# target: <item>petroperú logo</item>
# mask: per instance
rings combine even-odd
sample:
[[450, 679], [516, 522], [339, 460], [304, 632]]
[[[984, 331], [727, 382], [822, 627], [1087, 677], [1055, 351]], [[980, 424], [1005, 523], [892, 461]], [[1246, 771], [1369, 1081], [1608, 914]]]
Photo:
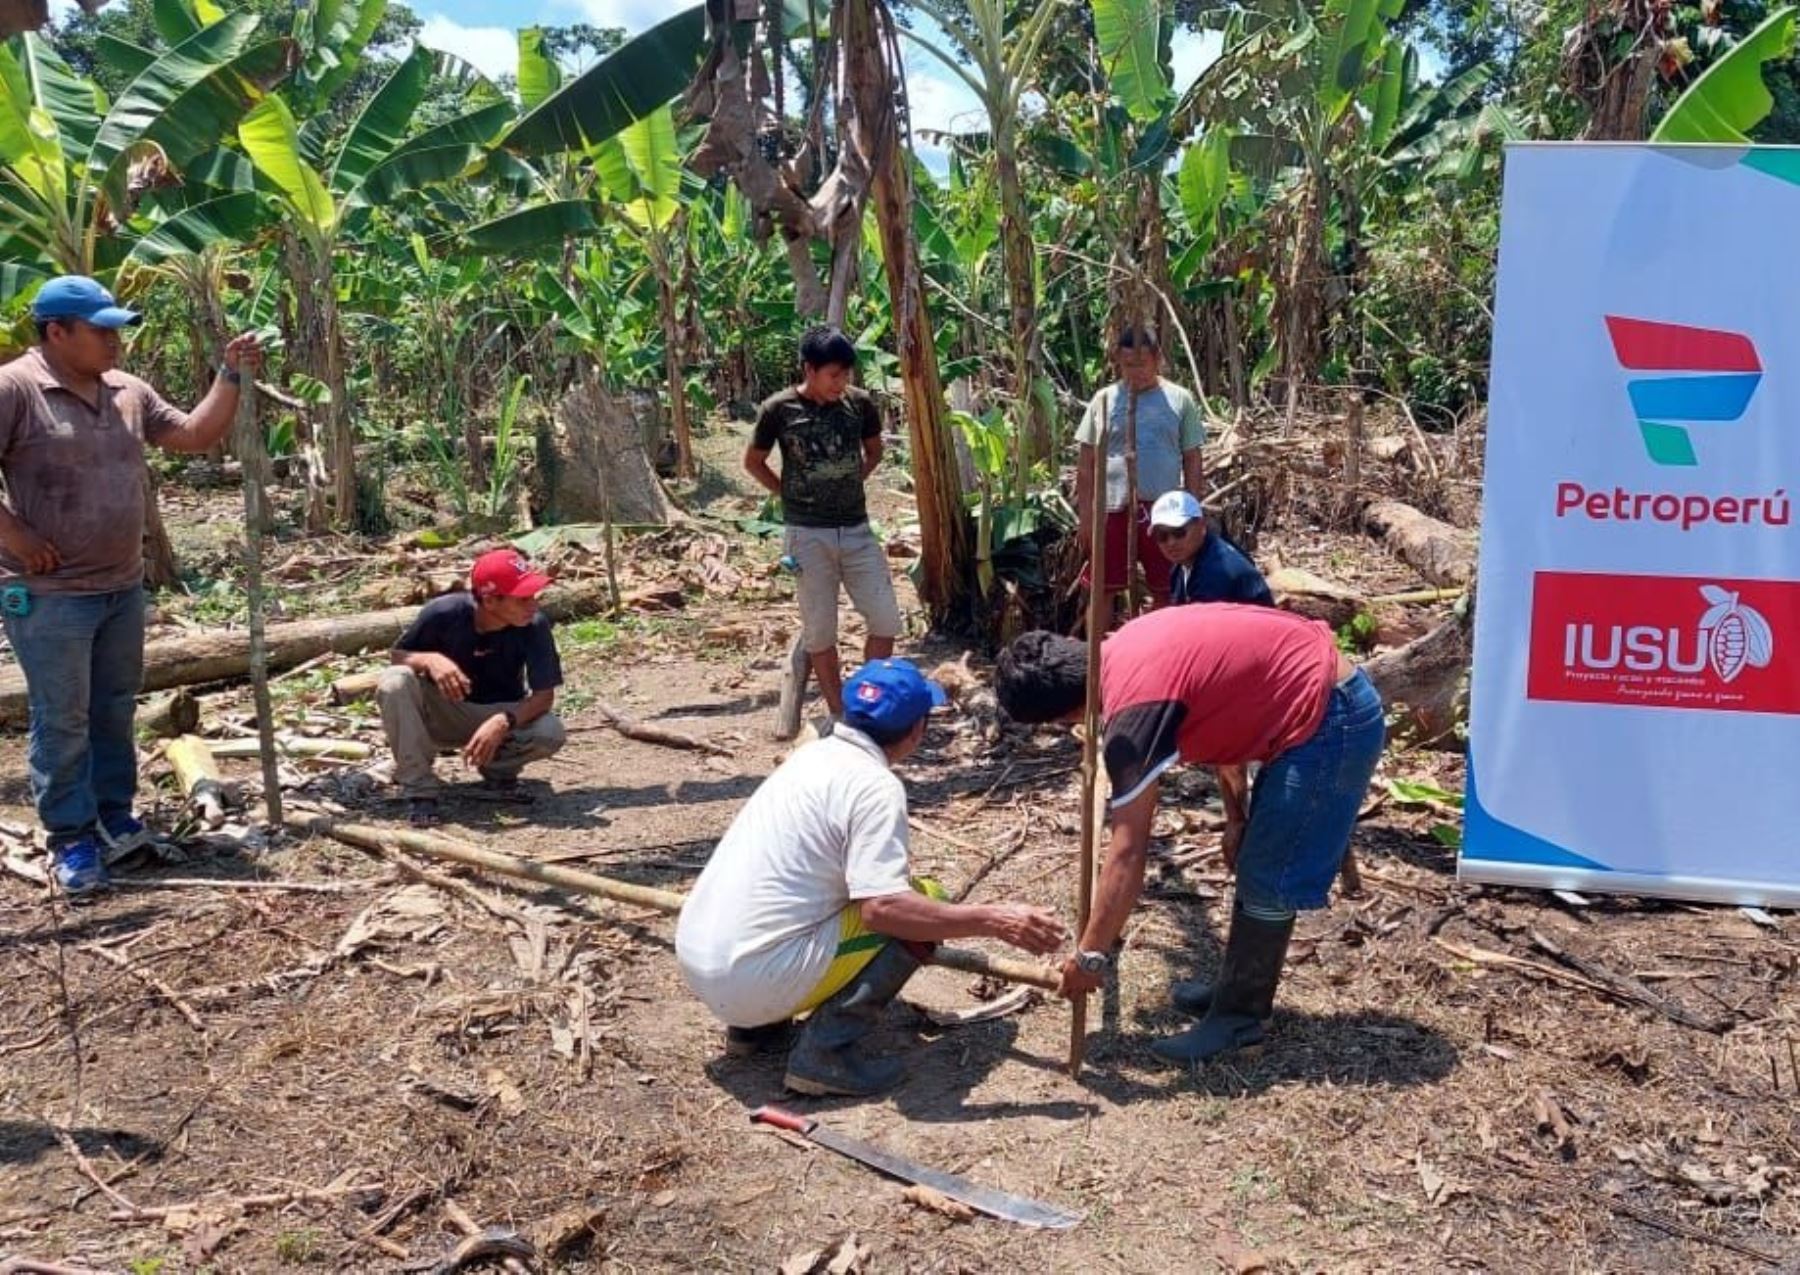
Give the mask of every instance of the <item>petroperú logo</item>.
[[1534, 575], [1527, 694], [1533, 700], [1800, 715], [1800, 681], [1786, 648], [1785, 636], [1800, 626], [1800, 581], [1743, 581], [1700, 578], [1539, 571]]
[[1713, 671], [1724, 683], [1732, 683], [1746, 667], [1765, 668], [1773, 658], [1773, 635], [1767, 620], [1757, 611], [1741, 602], [1739, 594], [1710, 583], [1701, 587], [1700, 592], [1709, 605], [1699, 624], [1700, 638]]
[[1754, 342], [1742, 333], [1610, 315], [1605, 320], [1619, 364], [1628, 371], [1655, 374], [1628, 379], [1627, 390], [1647, 454], [1655, 464], [1673, 466], [1695, 466], [1699, 461], [1690, 432], [1691, 426], [1729, 423], [1743, 417], [1761, 379], [1763, 371]]

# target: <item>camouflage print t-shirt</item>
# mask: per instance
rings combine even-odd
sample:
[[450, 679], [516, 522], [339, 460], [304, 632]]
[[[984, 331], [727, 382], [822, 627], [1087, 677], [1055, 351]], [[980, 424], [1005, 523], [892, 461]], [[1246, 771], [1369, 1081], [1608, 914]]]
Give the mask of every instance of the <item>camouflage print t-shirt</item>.
[[867, 520], [862, 472], [864, 441], [881, 435], [880, 414], [868, 392], [853, 387], [836, 403], [818, 403], [803, 396], [795, 386], [771, 396], [760, 408], [752, 445], [760, 451], [781, 450], [781, 494], [785, 523], [790, 526], [832, 528], [852, 527]]

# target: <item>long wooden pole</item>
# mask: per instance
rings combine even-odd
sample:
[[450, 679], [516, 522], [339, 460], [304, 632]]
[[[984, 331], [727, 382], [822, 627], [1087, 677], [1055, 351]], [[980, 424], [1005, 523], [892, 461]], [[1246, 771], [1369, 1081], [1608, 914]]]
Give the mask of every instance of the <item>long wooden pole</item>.
[[235, 425], [237, 451], [242, 463], [246, 520], [244, 556], [248, 613], [249, 670], [260, 745], [265, 808], [270, 825], [279, 826], [284, 821], [271, 696], [268, 683], [269, 664], [265, 627], [265, 598], [262, 574], [264, 534], [268, 519], [266, 479], [266, 449], [256, 419], [254, 370], [241, 367]]
[[[549, 863], [523, 859], [432, 833], [339, 822], [317, 816], [306, 823], [307, 830], [353, 846], [378, 852], [398, 850], [465, 865], [493, 873], [674, 915], [682, 909], [685, 894], [631, 883]], [[931, 963], [973, 974], [985, 975], [1053, 991], [1061, 985], [1056, 973], [1038, 964], [969, 950], [938, 946]]]
[[[1106, 476], [1110, 412], [1102, 412], [1092, 455], [1090, 479], [1090, 587], [1087, 612], [1087, 664], [1081, 780], [1082, 823], [1077, 880], [1077, 943], [1085, 930], [1091, 910], [1098, 843], [1104, 825], [1095, 804], [1099, 781], [1099, 692], [1101, 651], [1110, 599], [1106, 577]], [[1085, 1052], [1087, 1002], [1085, 994], [1072, 1001], [1069, 1071], [1078, 1077]]]

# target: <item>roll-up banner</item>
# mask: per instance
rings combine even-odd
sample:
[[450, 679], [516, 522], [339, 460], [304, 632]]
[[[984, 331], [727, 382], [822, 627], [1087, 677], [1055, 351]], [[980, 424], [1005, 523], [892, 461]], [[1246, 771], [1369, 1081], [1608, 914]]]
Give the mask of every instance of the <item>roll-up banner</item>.
[[1478, 586], [1465, 819], [1458, 875], [1474, 881], [1679, 897], [1742, 904], [1800, 906], [1800, 526], [1792, 517], [1800, 460], [1800, 147], [1527, 144], [1506, 151]]

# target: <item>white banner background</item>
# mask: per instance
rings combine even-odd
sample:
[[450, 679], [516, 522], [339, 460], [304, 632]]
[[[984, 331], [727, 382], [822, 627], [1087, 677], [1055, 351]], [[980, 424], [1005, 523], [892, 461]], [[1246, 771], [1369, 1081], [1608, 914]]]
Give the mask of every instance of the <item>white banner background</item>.
[[[1473, 880], [1668, 895], [1739, 903], [1800, 904], [1800, 718], [1793, 709], [1746, 711], [1568, 702], [1529, 697], [1534, 577], [1543, 571], [1761, 581], [1800, 581], [1800, 526], [1705, 522], [1598, 519], [1558, 506], [1559, 485], [1576, 483], [1586, 491], [1763, 498], [1800, 495], [1800, 185], [1782, 175], [1800, 169], [1800, 154], [1786, 148], [1555, 144], [1511, 146], [1506, 158], [1479, 578], [1466, 825], [1459, 875]], [[1658, 464], [1647, 451], [1627, 383], [1659, 374], [1625, 369], [1608, 333], [1607, 315], [1742, 334], [1754, 342], [1763, 375], [1740, 419], [1691, 426], [1696, 465]], [[1800, 704], [1800, 626], [1757, 603], [1773, 627], [1773, 660], [1755, 673], [1766, 694]], [[1669, 586], [1692, 605], [1694, 635], [1707, 604], [1691, 580]]]

